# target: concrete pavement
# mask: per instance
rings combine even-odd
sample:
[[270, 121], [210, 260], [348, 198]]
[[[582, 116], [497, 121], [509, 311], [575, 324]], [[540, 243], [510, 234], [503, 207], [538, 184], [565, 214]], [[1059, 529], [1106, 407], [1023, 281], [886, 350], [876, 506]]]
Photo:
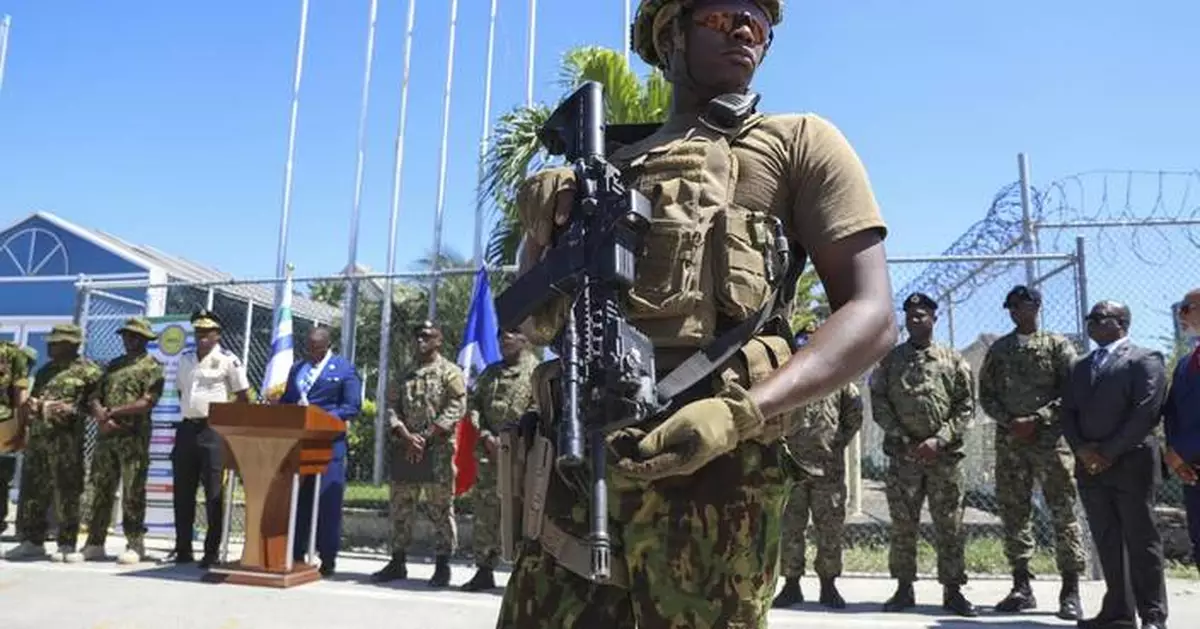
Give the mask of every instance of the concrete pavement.
[[[381, 586], [369, 583], [367, 576], [383, 566], [383, 557], [353, 554], [339, 558], [338, 573], [331, 579], [288, 590], [279, 590], [201, 583], [198, 568], [149, 563], [126, 568], [111, 562], [66, 565], [47, 562], [0, 562], [0, 629], [243, 629], [348, 628], [489, 629], [494, 626], [501, 593], [467, 594], [452, 589], [433, 591], [423, 583], [432, 573], [432, 563], [410, 563], [410, 582]], [[1035, 582], [1035, 590], [1046, 611], [1016, 617], [985, 614], [976, 619], [958, 619], [940, 612], [940, 588], [930, 579], [918, 584], [917, 595], [922, 607], [912, 614], [882, 614], [877, 610], [895, 586], [890, 580], [874, 577], [844, 578], [840, 585], [851, 609], [833, 614], [813, 605], [771, 612], [771, 628], [886, 629], [951, 629], [982, 626], [1021, 628], [1074, 626], [1054, 618], [1050, 611], [1057, 595], [1057, 583], [1051, 579]], [[1170, 584], [1172, 626], [1183, 627], [1200, 615], [1200, 582], [1174, 582]], [[1009, 585], [1004, 579], [976, 579], [966, 589], [967, 596], [978, 605], [991, 605], [1003, 597]], [[1097, 610], [1103, 584], [1091, 582], [1084, 584], [1085, 607], [1089, 615]], [[469, 565], [454, 565], [452, 584], [468, 581], [473, 571]], [[805, 595], [815, 599], [818, 584], [805, 580]], [[123, 546], [119, 539], [110, 540], [109, 552], [115, 555]], [[152, 558], [165, 555], [161, 546], [151, 550]], [[3, 543], [3, 551], [15, 544]], [[502, 584], [508, 574], [499, 575]]]

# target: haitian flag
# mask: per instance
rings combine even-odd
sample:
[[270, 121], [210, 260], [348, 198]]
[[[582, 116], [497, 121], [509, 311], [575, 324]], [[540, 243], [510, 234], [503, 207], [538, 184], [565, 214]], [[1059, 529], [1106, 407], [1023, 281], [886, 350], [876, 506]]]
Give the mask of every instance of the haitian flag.
[[[481, 266], [477, 273], [463, 337], [463, 344], [458, 353], [457, 362], [464, 371], [469, 391], [473, 386], [475, 377], [489, 365], [502, 359], [498, 338], [498, 323], [486, 268]], [[455, 495], [462, 495], [475, 483], [477, 472], [477, 461], [475, 450], [479, 432], [471, 422], [469, 413], [457, 423], [454, 458], [455, 468]]]

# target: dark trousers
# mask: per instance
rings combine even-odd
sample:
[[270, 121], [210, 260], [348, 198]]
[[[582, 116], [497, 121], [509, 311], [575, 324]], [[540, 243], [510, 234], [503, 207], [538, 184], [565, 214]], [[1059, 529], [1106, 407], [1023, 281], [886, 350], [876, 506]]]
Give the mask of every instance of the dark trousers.
[[1161, 464], [1157, 446], [1143, 443], [1119, 457], [1109, 469], [1097, 475], [1089, 475], [1080, 464], [1077, 469], [1080, 493], [1094, 541], [1099, 552], [1106, 588], [1099, 617], [1108, 620], [1135, 620], [1135, 610], [1143, 621], [1165, 621], [1167, 613], [1162, 539], [1153, 517], [1153, 508], [1161, 478]]
[[[346, 481], [346, 464], [347, 444], [343, 438], [333, 443], [333, 459], [321, 476], [317, 521], [316, 549], [321, 562], [332, 565], [340, 549], [343, 501]], [[298, 499], [293, 556], [299, 562], [308, 550], [314, 485], [314, 476], [302, 477]]]
[[9, 494], [12, 482], [15, 476], [16, 464], [16, 459], [15, 455], [0, 455], [0, 533], [4, 532], [7, 527], [7, 519], [9, 504]]
[[1192, 546], [1192, 550], [1195, 567], [1200, 570], [1200, 485], [1194, 486], [1188, 486], [1184, 485], [1184, 497], [1187, 516], [1189, 535]]
[[173, 496], [176, 535], [175, 548], [177, 554], [184, 557], [192, 556], [193, 529], [195, 520], [197, 488], [202, 485], [204, 489], [207, 529], [204, 545], [205, 556], [214, 557], [218, 554], [223, 524], [222, 445], [220, 436], [208, 426], [207, 420], [186, 419], [177, 425], [171, 459], [174, 479]]

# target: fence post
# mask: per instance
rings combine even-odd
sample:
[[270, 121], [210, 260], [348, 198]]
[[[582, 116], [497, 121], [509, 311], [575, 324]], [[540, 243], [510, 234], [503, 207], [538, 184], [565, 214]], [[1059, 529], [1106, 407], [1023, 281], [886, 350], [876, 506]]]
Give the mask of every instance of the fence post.
[[[255, 305], [253, 300], [248, 300], [244, 327], [243, 344], [241, 356], [243, 366], [248, 368], [249, 362], [249, 355], [251, 344], [253, 316]], [[259, 393], [265, 395], [265, 391]]]
[[[1020, 195], [1020, 200], [1022, 212], [1022, 251], [1026, 254], [1033, 254], [1036, 248], [1032, 215], [1029, 178], [1029, 166], [1027, 156], [1023, 153], [1018, 153], [1018, 160]], [[1025, 262], [1026, 272], [1026, 286], [1033, 287], [1037, 274], [1034, 260], [1028, 258]]]
[[372, 474], [372, 484], [377, 485], [382, 484], [386, 434], [385, 427], [385, 419], [387, 415], [388, 405], [387, 391], [389, 375], [391, 326], [393, 301], [393, 278], [389, 275], [385, 281], [383, 294], [381, 300], [381, 320], [378, 373], [376, 388], [376, 412], [374, 420], [374, 436], [375, 434]]
[[1083, 236], [1077, 236], [1075, 253], [1077, 273], [1077, 288], [1079, 303], [1079, 315], [1076, 320], [1079, 327], [1082, 349], [1086, 351], [1088, 345], [1083, 324], [1084, 318], [1089, 311], [1090, 306], [1089, 302], [1085, 239]]
[[213, 308], [215, 293], [214, 286], [209, 286], [206, 291], [205, 309], [211, 312]]
[[955, 321], [954, 314], [955, 314], [953, 297], [952, 292], [947, 292], [945, 296], [949, 342], [949, 346], [952, 348], [956, 348], [955, 339]]

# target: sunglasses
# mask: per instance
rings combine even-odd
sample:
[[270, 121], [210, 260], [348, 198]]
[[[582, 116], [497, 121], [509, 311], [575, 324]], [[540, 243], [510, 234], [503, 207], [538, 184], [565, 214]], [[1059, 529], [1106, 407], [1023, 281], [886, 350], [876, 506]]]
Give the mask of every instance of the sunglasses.
[[1116, 320], [1120, 318], [1116, 315], [1110, 314], [1090, 314], [1085, 317], [1085, 321], [1091, 323], [1096, 323], [1098, 324], [1106, 320]]
[[759, 46], [767, 45], [772, 36], [770, 25], [763, 17], [752, 11], [746, 10], [724, 9], [702, 10], [695, 13], [694, 20], [696, 25], [727, 35], [731, 35], [744, 25], [748, 27], [752, 38], [752, 45]]
[[1200, 303], [1189, 303], [1191, 302], [1182, 304], [1179, 308], [1179, 314], [1186, 315], [1190, 314], [1193, 310], [1200, 309]]

